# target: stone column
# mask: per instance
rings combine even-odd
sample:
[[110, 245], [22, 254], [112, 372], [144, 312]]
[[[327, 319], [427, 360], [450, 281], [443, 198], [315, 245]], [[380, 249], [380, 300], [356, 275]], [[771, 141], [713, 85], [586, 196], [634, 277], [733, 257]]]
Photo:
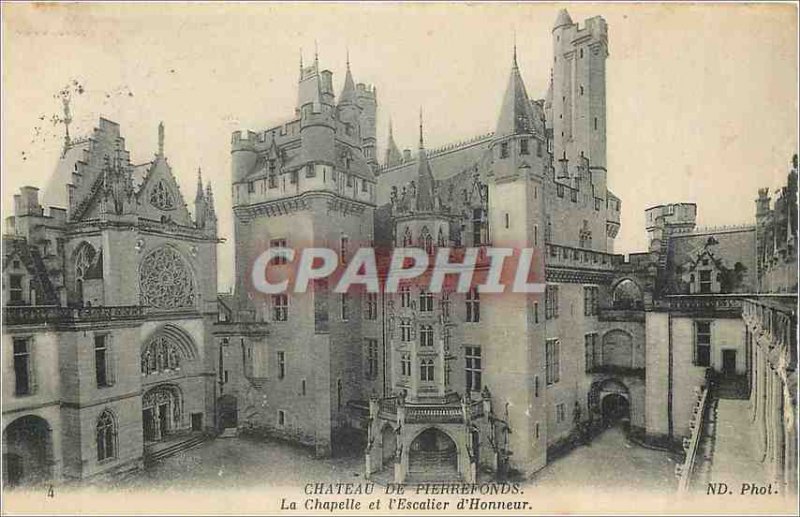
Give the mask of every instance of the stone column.
[[773, 467], [773, 479], [782, 485], [783, 481], [784, 455], [785, 453], [784, 446], [783, 397], [783, 386], [777, 371], [773, 373], [774, 392], [774, 432], [775, 438], [774, 442]]

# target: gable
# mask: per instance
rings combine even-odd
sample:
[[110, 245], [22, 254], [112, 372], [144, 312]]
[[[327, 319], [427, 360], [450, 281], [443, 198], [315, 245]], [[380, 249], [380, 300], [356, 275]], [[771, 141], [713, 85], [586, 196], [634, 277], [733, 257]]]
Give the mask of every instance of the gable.
[[163, 157], [158, 157], [148, 171], [136, 195], [138, 203], [138, 216], [157, 221], [170, 220], [182, 225], [191, 226], [192, 222], [186, 203], [169, 165]]

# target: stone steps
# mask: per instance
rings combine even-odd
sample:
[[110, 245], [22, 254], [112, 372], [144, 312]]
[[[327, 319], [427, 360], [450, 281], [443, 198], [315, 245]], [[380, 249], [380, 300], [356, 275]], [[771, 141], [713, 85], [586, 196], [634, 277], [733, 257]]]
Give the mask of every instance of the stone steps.
[[232, 438], [236, 438], [238, 435], [238, 428], [234, 427], [230, 428], [225, 428], [223, 431], [217, 438], [223, 438], [221, 439]]
[[149, 454], [146, 454], [144, 460], [145, 466], [149, 466], [163, 459], [198, 446], [206, 441], [205, 435], [199, 434], [187, 438], [187, 440], [179, 441], [169, 446]]

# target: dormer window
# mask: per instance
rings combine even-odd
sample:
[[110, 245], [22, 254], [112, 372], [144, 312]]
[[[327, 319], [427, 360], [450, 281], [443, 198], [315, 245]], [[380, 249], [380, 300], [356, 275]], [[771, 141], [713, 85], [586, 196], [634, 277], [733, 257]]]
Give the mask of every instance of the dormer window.
[[12, 303], [21, 303], [24, 301], [23, 292], [23, 283], [22, 285], [23, 275], [9, 275], [9, 301]]
[[315, 177], [315, 168], [313, 164], [307, 164], [306, 167], [306, 177], [309, 178]]

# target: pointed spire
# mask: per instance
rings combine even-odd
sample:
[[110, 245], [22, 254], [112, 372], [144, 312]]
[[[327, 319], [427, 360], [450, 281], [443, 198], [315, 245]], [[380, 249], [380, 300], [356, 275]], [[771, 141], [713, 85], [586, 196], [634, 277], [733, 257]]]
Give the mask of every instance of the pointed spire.
[[503, 100], [495, 134], [497, 137], [522, 133], [529, 133], [533, 131], [535, 118], [529, 97], [516, 62], [516, 52], [514, 52], [514, 60], [506, 91]]
[[213, 193], [210, 181], [206, 185], [206, 192], [207, 208], [210, 219], [216, 219]]
[[346, 67], [348, 71], [350, 70], [350, 66], [349, 51], [349, 47], [346, 47]]
[[199, 200], [203, 199], [203, 191], [202, 176], [201, 169], [202, 168], [198, 167], [197, 174], [197, 184], [196, 201]]
[[303, 71], [303, 56], [302, 47], [300, 47], [299, 54], [299, 63], [300, 79], [302, 79]]
[[517, 47], [516, 36], [516, 32], [514, 29], [513, 42], [513, 69], [518, 69], [517, 58]]
[[387, 166], [393, 166], [399, 164], [402, 160], [402, 156], [394, 140], [393, 135], [393, 130], [392, 121], [390, 118], [389, 125], [389, 130], [387, 142], [386, 157], [385, 162]]
[[420, 140], [419, 147], [418, 174], [416, 198], [416, 211], [432, 211], [435, 209], [434, 198], [434, 181], [424, 146], [423, 131], [423, 122], [422, 109], [420, 106], [419, 135]]
[[163, 121], [159, 123], [158, 130], [158, 156], [163, 158], [164, 152], [164, 144], [165, 134], [164, 125]]
[[319, 57], [318, 46], [317, 40], [315, 38], [314, 45], [315, 50], [314, 53], [314, 60], [315, 68], [318, 70]]
[[346, 74], [342, 92], [339, 98], [339, 105], [355, 102], [356, 96], [356, 90], [350, 67], [349, 54], [349, 49], [346, 56]]
[[422, 108], [420, 105], [419, 116], [419, 146], [420, 150], [424, 149], [423, 128], [423, 113]]

